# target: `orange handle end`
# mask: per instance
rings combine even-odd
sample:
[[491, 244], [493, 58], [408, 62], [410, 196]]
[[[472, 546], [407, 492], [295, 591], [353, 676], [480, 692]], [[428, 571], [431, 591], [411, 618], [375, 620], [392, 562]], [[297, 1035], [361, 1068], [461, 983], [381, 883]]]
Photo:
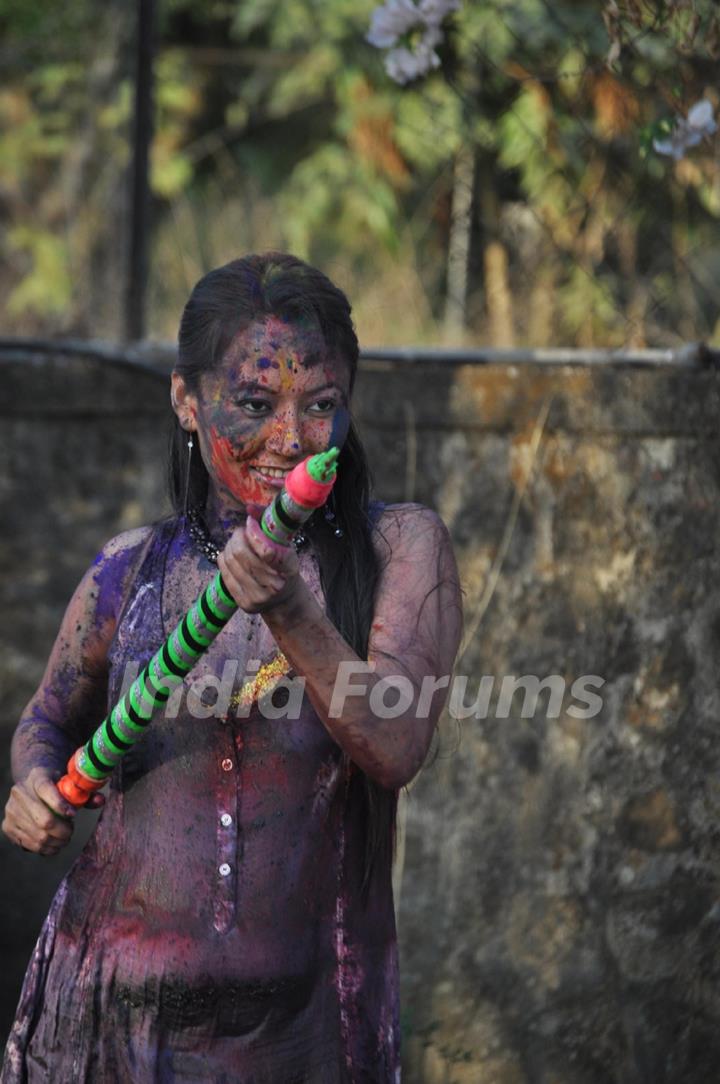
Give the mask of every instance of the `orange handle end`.
[[74, 753], [67, 764], [67, 773], [58, 781], [56, 785], [62, 796], [72, 805], [78, 807], [84, 806], [95, 791], [101, 789], [107, 780], [95, 780], [86, 775], [77, 767], [76, 760], [77, 753]]

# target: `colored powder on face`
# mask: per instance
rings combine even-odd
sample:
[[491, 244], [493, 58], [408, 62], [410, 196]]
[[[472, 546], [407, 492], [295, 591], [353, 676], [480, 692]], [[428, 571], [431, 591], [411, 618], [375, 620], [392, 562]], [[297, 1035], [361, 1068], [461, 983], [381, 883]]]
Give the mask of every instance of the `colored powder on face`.
[[[271, 465], [277, 456], [290, 457], [322, 451], [345, 442], [350, 422], [349, 412], [340, 400], [334, 413], [317, 414], [310, 404], [308, 389], [324, 387], [323, 380], [342, 389], [346, 379], [345, 364], [328, 358], [322, 339], [314, 325], [306, 330], [295, 322], [288, 326], [278, 318], [272, 317], [245, 330], [237, 336], [222, 365], [209, 381], [200, 419], [206, 432], [205, 438], [212, 484], [236, 502], [266, 505], [274, 489], [261, 481], [254, 470], [266, 454]], [[239, 387], [243, 381], [271, 391], [270, 407], [250, 418], [243, 412]]]
[[249, 474], [249, 464], [239, 461], [231, 442], [227, 437], [220, 436], [215, 429], [211, 427], [211, 451], [213, 468], [218, 483], [243, 504], [250, 502], [263, 503], [263, 491], [261, 482]]
[[288, 358], [284, 367], [280, 369], [281, 387], [281, 392], [287, 392], [291, 390], [293, 386], [293, 377], [295, 374], [293, 367], [293, 362], [291, 358]]

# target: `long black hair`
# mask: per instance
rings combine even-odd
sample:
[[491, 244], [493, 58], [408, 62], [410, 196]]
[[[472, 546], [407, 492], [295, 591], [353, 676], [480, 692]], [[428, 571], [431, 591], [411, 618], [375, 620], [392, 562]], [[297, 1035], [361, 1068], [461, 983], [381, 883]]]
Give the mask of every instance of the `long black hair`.
[[[320, 328], [328, 354], [345, 359], [350, 368], [350, 391], [356, 376], [359, 349], [348, 299], [323, 273], [289, 254], [271, 252], [239, 258], [205, 275], [195, 286], [184, 309], [179, 330], [177, 371], [191, 392], [198, 392], [201, 375], [220, 363], [235, 336], [251, 324], [271, 315], [293, 322], [311, 320]], [[370, 504], [371, 476], [363, 445], [352, 422], [339, 456], [337, 480], [333, 490], [336, 518], [344, 533], [339, 537], [323, 515], [314, 515], [305, 530], [317, 556], [328, 617], [361, 659], [366, 659], [381, 564], [374, 546]], [[367, 893], [374, 868], [389, 870], [394, 847], [397, 792], [385, 789], [362, 773], [361, 799], [365, 806], [365, 861], [362, 884]], [[169, 480], [171, 500], [176, 513], [183, 513], [187, 483], [189, 507], [204, 508], [208, 492], [208, 474], [200, 456], [192, 456], [189, 480], [187, 476], [187, 435], [175, 418], [171, 439]]]

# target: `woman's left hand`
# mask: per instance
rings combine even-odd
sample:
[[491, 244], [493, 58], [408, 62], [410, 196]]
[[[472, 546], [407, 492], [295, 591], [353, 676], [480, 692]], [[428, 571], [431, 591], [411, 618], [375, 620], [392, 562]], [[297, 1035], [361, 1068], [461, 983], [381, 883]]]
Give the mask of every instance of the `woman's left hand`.
[[261, 613], [291, 599], [300, 582], [298, 559], [293, 546], [285, 547], [272, 542], [265, 534], [256, 519], [249, 514], [245, 526], [235, 530], [218, 559], [218, 567], [227, 588], [240, 608], [247, 613]]

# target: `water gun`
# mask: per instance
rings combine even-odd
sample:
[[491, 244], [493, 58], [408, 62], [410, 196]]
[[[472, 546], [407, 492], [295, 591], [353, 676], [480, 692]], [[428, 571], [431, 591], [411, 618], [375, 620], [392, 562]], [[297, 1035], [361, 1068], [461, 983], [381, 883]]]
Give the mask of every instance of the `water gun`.
[[[93, 793], [101, 788], [123, 757], [143, 735], [157, 707], [167, 701], [174, 687], [181, 683], [236, 611], [237, 605], [225, 586], [219, 571], [193, 604], [163, 645], [153, 656], [124, 695], [115, 705], [87, 743], [74, 752], [67, 765], [67, 772], [57, 783], [58, 790], [72, 806], [84, 806]], [[335, 481], [339, 449], [332, 448], [327, 451], [307, 458], [289, 473], [281, 491], [263, 513], [260, 525], [267, 537], [277, 544], [286, 546], [314, 511], [324, 503]]]

